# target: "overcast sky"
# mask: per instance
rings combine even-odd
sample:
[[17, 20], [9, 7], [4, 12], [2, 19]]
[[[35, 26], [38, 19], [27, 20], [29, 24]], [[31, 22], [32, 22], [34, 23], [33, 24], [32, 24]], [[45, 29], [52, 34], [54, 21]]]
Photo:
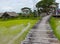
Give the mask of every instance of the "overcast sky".
[[[32, 6], [40, 0], [36, 1], [38, 0], [0, 0], [0, 12], [11, 11], [9, 12], [13, 11], [17, 12], [21, 12], [21, 8], [26, 7], [28, 7], [32, 9], [35, 8]], [[55, 1], [60, 3], [60, 1], [58, 0]], [[60, 7], [60, 6], [59, 5], [59, 7]]]

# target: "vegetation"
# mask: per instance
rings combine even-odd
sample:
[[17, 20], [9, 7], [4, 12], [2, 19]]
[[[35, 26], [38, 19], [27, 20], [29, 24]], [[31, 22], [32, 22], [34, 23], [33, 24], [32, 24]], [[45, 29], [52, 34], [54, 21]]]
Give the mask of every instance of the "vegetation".
[[32, 12], [31, 8], [27, 7], [25, 7], [21, 9], [22, 13], [22, 16], [26, 16], [24, 17], [30, 16]]
[[33, 18], [35, 17], [30, 18], [32, 17], [28, 18], [21, 17], [19, 18], [10, 19], [3, 21], [5, 20], [1, 21], [3, 20], [0, 20], [0, 44], [8, 44], [10, 41], [11, 40], [21, 32], [27, 25], [29, 22], [31, 24], [27, 31], [24, 32], [17, 40], [13, 41], [13, 43], [11, 44], [20, 44], [22, 40], [23, 40], [30, 29], [35, 25], [39, 18]]
[[50, 21], [51, 26], [53, 29], [54, 33], [59, 40], [60, 40], [60, 18], [56, 18], [52, 17]]
[[36, 5], [36, 6], [38, 10], [39, 13], [39, 11], [46, 12], [47, 12], [51, 9], [50, 6], [55, 3], [55, 0], [43, 0], [39, 1]]

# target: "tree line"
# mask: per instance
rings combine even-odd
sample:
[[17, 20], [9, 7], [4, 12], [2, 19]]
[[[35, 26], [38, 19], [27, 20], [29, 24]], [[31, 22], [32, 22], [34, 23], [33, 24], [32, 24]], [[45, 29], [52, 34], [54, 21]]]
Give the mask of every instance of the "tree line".
[[[51, 9], [51, 5], [56, 5], [56, 0], [42, 0], [40, 1], [35, 5], [37, 9], [37, 11], [34, 10], [34, 12], [32, 12], [31, 8], [27, 7], [25, 7], [21, 9], [24, 17], [24, 13], [26, 17], [27, 16], [31, 15], [31, 13], [35, 13], [38, 12], [38, 14], [42, 13], [43, 12], [48, 13]], [[33, 15], [38, 16], [36, 14]]]

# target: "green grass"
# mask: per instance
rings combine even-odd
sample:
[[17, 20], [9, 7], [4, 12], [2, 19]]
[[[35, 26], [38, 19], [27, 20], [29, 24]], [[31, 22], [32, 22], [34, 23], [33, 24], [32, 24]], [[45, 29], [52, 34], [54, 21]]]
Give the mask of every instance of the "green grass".
[[29, 22], [31, 25], [29, 29], [29, 30], [28, 30], [23, 33], [21, 37], [19, 37], [15, 42], [14, 40], [13, 44], [20, 44], [21, 42], [25, 37], [28, 32], [31, 28], [35, 25], [39, 18], [32, 18], [34, 19], [30, 18], [24, 18], [26, 19], [22, 18], [18, 18], [20, 19], [13, 19], [2, 21], [4, 20], [0, 20], [0, 44], [6, 44], [19, 33], [26, 27]]
[[51, 26], [54, 32], [54, 33], [59, 40], [60, 40], [60, 18], [54, 17], [52, 17], [50, 21]]

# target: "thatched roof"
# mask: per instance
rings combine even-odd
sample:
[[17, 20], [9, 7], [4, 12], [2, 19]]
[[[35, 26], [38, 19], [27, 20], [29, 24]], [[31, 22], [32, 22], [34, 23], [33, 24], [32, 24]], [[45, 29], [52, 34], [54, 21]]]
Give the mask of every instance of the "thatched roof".
[[[4, 12], [10, 16], [13, 16], [16, 17], [20, 15], [14, 12]], [[0, 17], [2, 17], [4, 14], [5, 13], [0, 13]]]
[[13, 12], [4, 12], [7, 14], [11, 16], [19, 16], [17, 13]]
[[52, 5], [49, 7], [54, 7], [55, 9], [56, 5]]
[[2, 17], [3, 13], [0, 13], [0, 17]]

